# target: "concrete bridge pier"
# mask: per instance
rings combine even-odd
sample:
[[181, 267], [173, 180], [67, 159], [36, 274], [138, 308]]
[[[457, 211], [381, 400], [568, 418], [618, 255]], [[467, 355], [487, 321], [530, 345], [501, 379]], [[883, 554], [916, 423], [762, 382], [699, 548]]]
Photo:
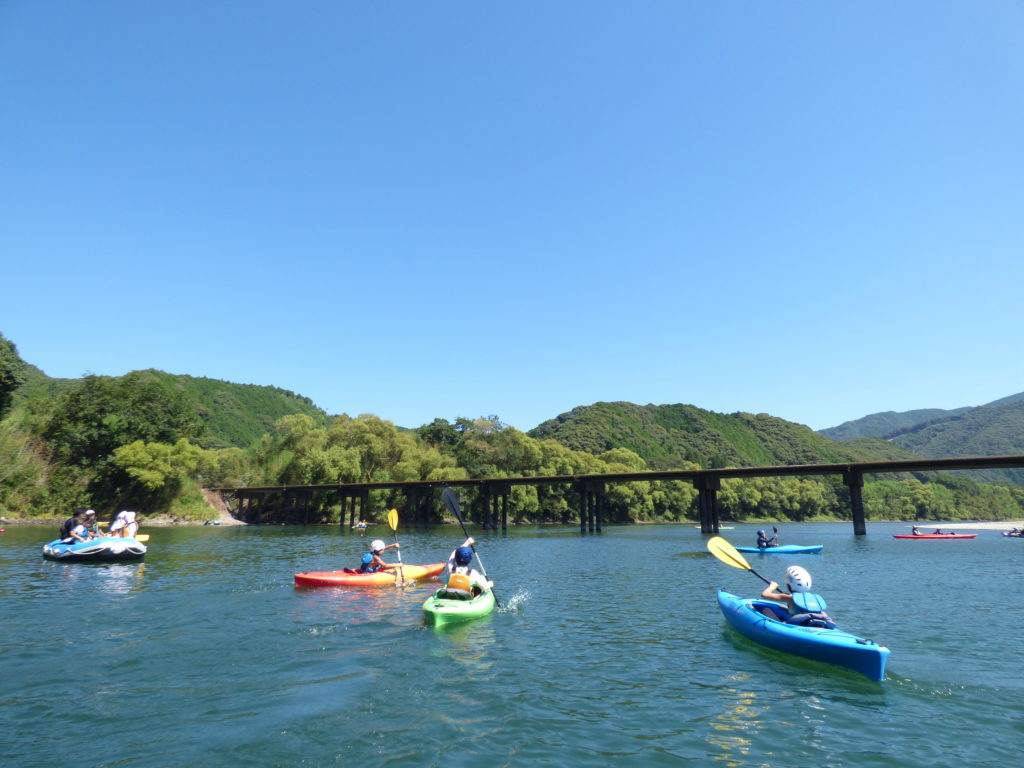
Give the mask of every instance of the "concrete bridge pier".
[[717, 507], [717, 492], [721, 487], [721, 481], [719, 477], [705, 474], [701, 474], [693, 477], [693, 484], [698, 492], [698, 506], [701, 532], [705, 534], [718, 534], [720, 530], [720, 524]]
[[862, 472], [852, 468], [843, 471], [843, 482], [849, 488], [850, 494], [852, 514], [855, 535], [866, 535], [866, 522], [863, 504], [862, 491], [864, 483]]

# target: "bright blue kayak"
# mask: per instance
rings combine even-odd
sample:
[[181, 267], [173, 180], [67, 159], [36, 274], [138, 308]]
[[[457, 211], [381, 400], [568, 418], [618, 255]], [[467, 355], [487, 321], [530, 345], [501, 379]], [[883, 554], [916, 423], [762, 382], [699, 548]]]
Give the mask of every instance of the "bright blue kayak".
[[749, 553], [772, 554], [800, 554], [815, 553], [819, 552], [823, 549], [823, 545], [809, 545], [805, 546], [797, 545], [781, 545], [777, 546], [764, 548], [739, 546], [735, 548], [740, 552]]
[[111, 537], [102, 537], [84, 542], [65, 543], [59, 539], [50, 542], [43, 547], [43, 557], [50, 560], [73, 562], [105, 562], [139, 560], [143, 558], [147, 550], [145, 545], [133, 538]]
[[[838, 629], [794, 625], [783, 622], [789, 613], [778, 603], [762, 599], [745, 599], [724, 591], [718, 591], [718, 601], [723, 614], [730, 625], [747, 638], [767, 647], [818, 661], [834, 664], [852, 669], [874, 680], [883, 680], [886, 662], [891, 650], [871, 641]], [[770, 610], [776, 618], [771, 618], [761, 611]]]

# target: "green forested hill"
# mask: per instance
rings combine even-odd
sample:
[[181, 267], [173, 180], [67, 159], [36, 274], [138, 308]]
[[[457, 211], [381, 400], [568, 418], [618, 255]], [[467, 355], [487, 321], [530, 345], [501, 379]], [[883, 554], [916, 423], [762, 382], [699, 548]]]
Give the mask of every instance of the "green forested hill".
[[[889, 412], [875, 414], [819, 432], [831, 439], [845, 441], [855, 437], [878, 437], [915, 454], [933, 458], [1024, 454], [1024, 392], [977, 407], [968, 407], [951, 410], [927, 409], [899, 413]], [[1024, 470], [983, 470], [970, 474], [976, 479], [994, 482], [1009, 480], [1016, 483], [1024, 483]]]
[[[996, 404], [970, 409], [956, 416], [939, 422], [924, 425], [890, 436], [890, 441], [920, 455], [931, 457], [1009, 455], [1024, 454], [1024, 400], [1005, 399]], [[995, 480], [1008, 478], [1017, 483], [1024, 483], [1024, 470], [988, 470], [977, 474], [978, 479]]]
[[843, 441], [861, 438], [880, 438], [931, 423], [952, 418], [971, 409], [966, 407], [952, 410], [936, 409], [921, 409], [902, 412], [889, 411], [870, 415], [854, 420], [845, 422], [839, 426], [820, 430], [819, 433], [833, 440]]
[[310, 399], [277, 387], [234, 383], [214, 379], [171, 374], [152, 370], [147, 372], [161, 380], [167, 388], [177, 390], [196, 402], [200, 418], [204, 421], [214, 442], [227, 446], [248, 447], [266, 433], [271, 432], [273, 423], [285, 416], [296, 414], [310, 415], [319, 426], [328, 422], [327, 414], [315, 405]]
[[[327, 424], [328, 416], [307, 398], [277, 387], [234, 383], [208, 378], [174, 374], [151, 369], [136, 373], [147, 379], [155, 380], [167, 391], [180, 393], [192, 403], [207, 432], [204, 442], [210, 447], [248, 447], [272, 429], [273, 423], [285, 415], [304, 414], [311, 416], [317, 424]], [[25, 383], [17, 393], [17, 399], [24, 401], [40, 397], [51, 398], [72, 389], [80, 380], [50, 378], [37, 368], [31, 366]]]
[[598, 453], [616, 448], [627, 448], [644, 458], [652, 469], [677, 468], [683, 461], [692, 461], [706, 467], [753, 466], [877, 460], [912, 456], [904, 449], [882, 441], [864, 440], [851, 443], [836, 443], [804, 426], [765, 414], [721, 414], [682, 404], [642, 406], [625, 402], [601, 402], [588, 406], [580, 406], [540, 425], [527, 434], [537, 439], [552, 438], [572, 449]]

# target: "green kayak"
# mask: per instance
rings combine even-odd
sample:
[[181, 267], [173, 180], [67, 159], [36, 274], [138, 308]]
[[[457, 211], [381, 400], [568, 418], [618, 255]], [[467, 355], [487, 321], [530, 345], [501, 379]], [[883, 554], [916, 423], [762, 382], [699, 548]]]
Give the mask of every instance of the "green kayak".
[[493, 592], [489, 589], [472, 598], [460, 598], [444, 597], [445, 588], [438, 590], [424, 602], [423, 607], [425, 623], [440, 626], [473, 619], [487, 615], [494, 610], [496, 602]]

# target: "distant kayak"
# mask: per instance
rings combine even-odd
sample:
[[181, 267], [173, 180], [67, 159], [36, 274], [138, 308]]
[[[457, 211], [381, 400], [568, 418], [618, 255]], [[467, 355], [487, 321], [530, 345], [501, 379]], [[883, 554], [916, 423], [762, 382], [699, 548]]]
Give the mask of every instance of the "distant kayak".
[[470, 599], [462, 599], [445, 597], [446, 591], [442, 587], [423, 603], [424, 623], [441, 626], [478, 618], [491, 613], [494, 609], [496, 604], [493, 592], [489, 589]]
[[778, 546], [764, 548], [752, 547], [735, 547], [738, 551], [746, 553], [771, 554], [800, 554], [815, 553], [819, 552], [823, 549], [823, 545], [782, 545]]
[[446, 567], [443, 562], [426, 565], [413, 565], [409, 564], [402, 566], [400, 575], [398, 565], [386, 570], [374, 573], [360, 573], [348, 569], [342, 570], [298, 573], [294, 575], [295, 586], [388, 586], [396, 584], [399, 580], [410, 581], [430, 578], [438, 575]]
[[973, 539], [978, 535], [976, 534], [939, 533], [939, 534], [932, 533], [930, 534], [911, 534], [893, 535], [893, 538], [900, 539], [928, 539], [932, 540], [937, 539]]
[[[806, 658], [850, 668], [874, 680], [883, 681], [886, 663], [890, 650], [874, 642], [837, 629], [786, 624], [783, 619], [789, 616], [784, 607], [771, 601], [760, 599], [745, 599], [724, 591], [718, 591], [718, 601], [723, 614], [730, 625], [747, 638], [767, 647]], [[763, 614], [763, 610], [773, 611], [773, 618]]]
[[50, 560], [69, 562], [109, 562], [138, 560], [142, 559], [147, 551], [147, 546], [133, 538], [121, 537], [103, 537], [82, 542], [65, 543], [59, 539], [50, 542], [43, 547], [43, 558]]

